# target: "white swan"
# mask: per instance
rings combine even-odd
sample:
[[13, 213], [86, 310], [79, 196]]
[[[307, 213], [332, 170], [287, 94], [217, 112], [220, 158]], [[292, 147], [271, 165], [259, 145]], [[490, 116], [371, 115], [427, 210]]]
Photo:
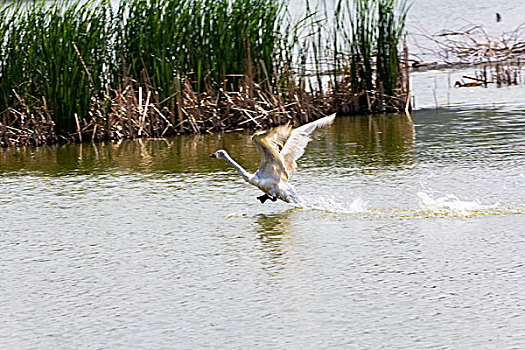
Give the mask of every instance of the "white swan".
[[292, 172], [296, 167], [296, 160], [304, 154], [304, 149], [311, 138], [310, 136], [315, 129], [331, 124], [335, 118], [336, 114], [328, 116], [294, 129], [288, 124], [268, 130], [255, 133], [251, 138], [259, 147], [261, 155], [261, 161], [260, 166], [255, 174], [249, 173], [231, 158], [225, 150], [219, 150], [215, 153], [210, 155], [210, 157], [221, 158], [225, 159], [237, 170], [244, 180], [262, 190], [265, 194], [257, 198], [263, 203], [268, 199], [275, 201], [279, 199], [289, 203], [299, 203], [299, 200], [292, 185], [288, 182]]

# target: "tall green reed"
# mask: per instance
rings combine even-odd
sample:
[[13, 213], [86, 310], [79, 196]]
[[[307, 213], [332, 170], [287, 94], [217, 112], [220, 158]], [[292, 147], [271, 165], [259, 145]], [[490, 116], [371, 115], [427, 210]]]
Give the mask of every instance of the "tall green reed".
[[375, 89], [381, 90], [388, 95], [395, 96], [400, 78], [400, 61], [398, 49], [404, 29], [405, 20], [408, 9], [407, 0], [357, 0], [351, 1], [345, 0], [345, 5], [349, 22], [349, 30], [351, 34], [348, 39], [350, 56], [350, 70], [352, 90], [356, 92]]
[[332, 88], [336, 91], [350, 87], [351, 91], [355, 93], [380, 89], [388, 95], [395, 95], [401, 77], [400, 68], [399, 46], [402, 39], [407, 12], [409, 7], [406, 0], [336, 0], [323, 2], [321, 7], [310, 9], [311, 4], [307, 1], [307, 14], [310, 18], [304, 37], [308, 38], [309, 52], [313, 62], [311, 66], [317, 78], [318, 88], [322, 88], [321, 72], [330, 72], [328, 77]]
[[107, 48], [111, 28], [108, 28], [108, 17], [110, 9], [106, 0], [81, 2], [66, 0], [55, 2], [36, 2], [30, 5], [15, 5], [4, 9], [3, 15], [8, 17], [8, 28], [2, 27], [3, 39], [0, 66], [0, 107], [2, 111], [18, 103], [15, 91], [29, 108], [36, 104], [45, 105], [52, 115], [58, 132], [69, 133], [77, 129], [74, 116], [87, 117], [91, 108], [93, 99], [100, 98], [104, 90], [101, 85], [104, 68], [107, 63]]
[[241, 1], [219, 0], [134, 0], [121, 2], [118, 16], [120, 25], [116, 44], [118, 57], [130, 76], [143, 83], [151, 83], [164, 98], [176, 92], [178, 85], [175, 80], [181, 77], [189, 78], [198, 93], [211, 88], [216, 88], [228, 78], [236, 88], [239, 79], [231, 76], [251, 74], [253, 79], [260, 81], [272, 75], [279, 33], [275, 31], [282, 7], [282, 2], [267, 0], [245, 0]]

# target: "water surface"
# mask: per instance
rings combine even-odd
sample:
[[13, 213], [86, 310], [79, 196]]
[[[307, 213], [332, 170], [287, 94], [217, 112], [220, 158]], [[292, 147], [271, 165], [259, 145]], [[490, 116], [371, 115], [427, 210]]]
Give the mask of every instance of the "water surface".
[[0, 347], [9, 349], [176, 348], [280, 348], [421, 349], [516, 349], [525, 347], [524, 253], [525, 201], [525, 111], [493, 108], [479, 109], [417, 111], [413, 123], [404, 116], [340, 117], [321, 139], [311, 142], [292, 179], [305, 204], [299, 208], [283, 202], [260, 204], [256, 197], [261, 193], [244, 182], [227, 163], [207, 156], [222, 147], [249, 170], [256, 170], [260, 158], [248, 131], [167, 139], [0, 150], [0, 216], [2, 255], [0, 259]]

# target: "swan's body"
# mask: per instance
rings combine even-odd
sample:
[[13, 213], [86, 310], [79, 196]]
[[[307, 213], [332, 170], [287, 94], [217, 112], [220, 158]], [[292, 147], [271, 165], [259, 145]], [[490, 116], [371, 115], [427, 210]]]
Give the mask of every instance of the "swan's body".
[[245, 181], [259, 188], [266, 194], [257, 198], [263, 203], [268, 199], [275, 200], [280, 199], [289, 203], [299, 203], [300, 201], [292, 185], [288, 182], [291, 174], [296, 167], [296, 160], [301, 157], [307, 144], [311, 139], [311, 134], [316, 129], [331, 124], [335, 118], [334, 114], [302, 126], [298, 128], [294, 129], [288, 124], [265, 131], [258, 132], [253, 135], [252, 139], [259, 147], [261, 155], [261, 161], [260, 166], [256, 173], [252, 174], [243, 169], [240, 165], [233, 160], [226, 151], [220, 150], [210, 156], [227, 160], [239, 173]]

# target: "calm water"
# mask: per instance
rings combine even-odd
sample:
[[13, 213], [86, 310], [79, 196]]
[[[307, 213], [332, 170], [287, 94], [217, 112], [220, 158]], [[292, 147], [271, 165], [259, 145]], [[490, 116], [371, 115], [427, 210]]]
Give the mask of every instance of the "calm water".
[[413, 124], [403, 116], [341, 117], [322, 139], [310, 144], [292, 180], [306, 201], [304, 208], [282, 203], [259, 204], [258, 190], [245, 184], [226, 162], [207, 157], [218, 148], [224, 148], [250, 171], [258, 166], [259, 156], [247, 133], [182, 137], [174, 139], [0, 150], [0, 277], [0, 348], [9, 349], [311, 348], [388, 349], [516, 349], [525, 348], [525, 266], [525, 109], [418, 110]]

